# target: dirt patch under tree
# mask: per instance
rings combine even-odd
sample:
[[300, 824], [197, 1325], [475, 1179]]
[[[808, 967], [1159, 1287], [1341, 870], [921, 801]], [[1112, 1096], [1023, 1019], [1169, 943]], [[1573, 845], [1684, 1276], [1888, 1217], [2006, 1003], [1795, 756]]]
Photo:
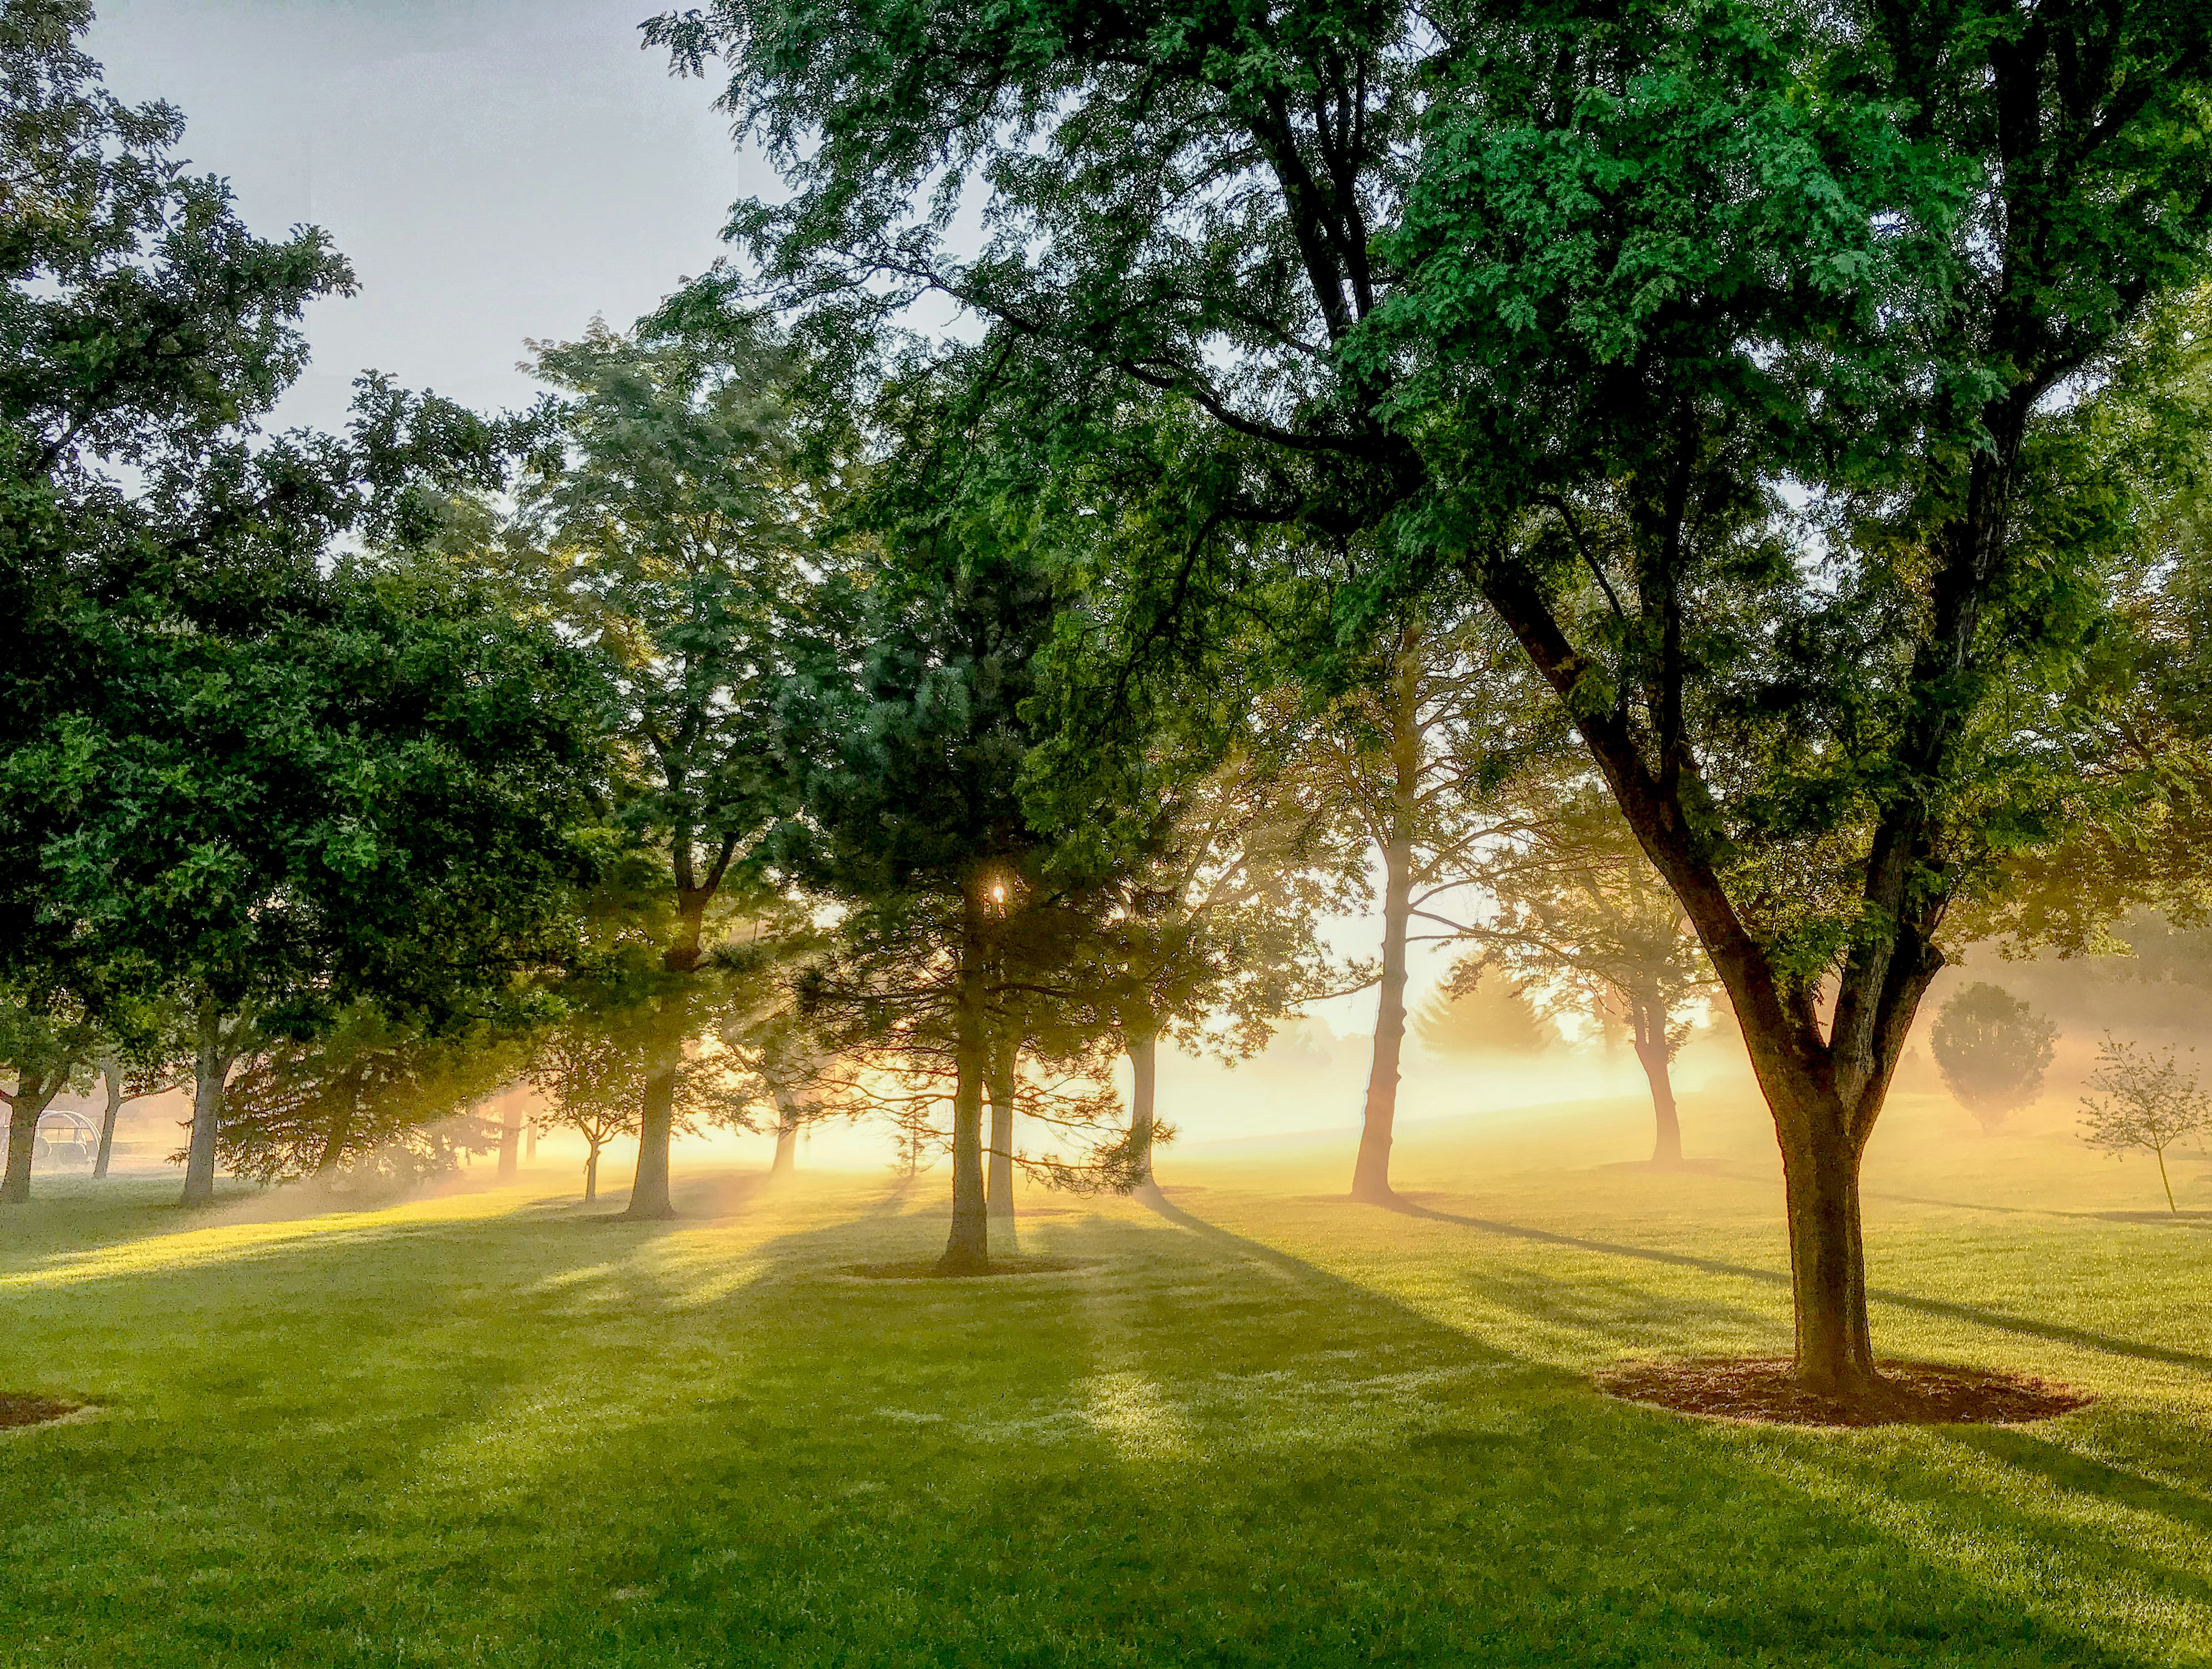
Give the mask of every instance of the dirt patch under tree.
[[2083, 1392], [2035, 1378], [1952, 1365], [1887, 1359], [1877, 1363], [1881, 1383], [1872, 1396], [1847, 1400], [1813, 1391], [1796, 1379], [1794, 1361], [1786, 1358], [1715, 1358], [1623, 1364], [1596, 1374], [1598, 1388], [1615, 1397], [1692, 1415], [1782, 1424], [1827, 1427], [1953, 1423], [2014, 1424], [2045, 1419], [2082, 1407], [2094, 1399]]

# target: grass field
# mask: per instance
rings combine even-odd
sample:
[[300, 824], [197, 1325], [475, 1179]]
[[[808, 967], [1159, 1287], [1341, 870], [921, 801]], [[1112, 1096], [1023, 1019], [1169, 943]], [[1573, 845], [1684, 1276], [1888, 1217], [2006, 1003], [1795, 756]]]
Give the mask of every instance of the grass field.
[[[1581, 1160], [1634, 1137], [1634, 1106], [1585, 1110], [1571, 1155], [1553, 1133], [1407, 1132], [1400, 1172], [1420, 1212], [1397, 1215], [1327, 1198], [1349, 1155], [1279, 1148], [1173, 1158], [1170, 1209], [1031, 1194], [1022, 1246], [1073, 1268], [953, 1283], [861, 1278], [852, 1266], [927, 1255], [941, 1239], [942, 1176], [904, 1191], [877, 1176], [811, 1177], [771, 1194], [750, 1174], [691, 1175], [684, 1222], [650, 1227], [595, 1222], [574, 1206], [566, 1173], [367, 1212], [307, 1215], [280, 1194], [183, 1217], [168, 1184], [60, 1185], [0, 1222], [0, 1388], [94, 1397], [92, 1417], [0, 1435], [0, 1664], [135, 1665], [2170, 1664], [2212, 1660], [2212, 1218], [2156, 1221], [2146, 1167], [2104, 1165], [2052, 1136], [1962, 1142], [1898, 1111], [1870, 1162], [1869, 1243], [1885, 1350], [2033, 1371], [2095, 1391], [2094, 1406], [2038, 1428], [1800, 1431], [1702, 1422], [1600, 1398], [1586, 1375], [1621, 1356], [1787, 1349], [1778, 1186], [1754, 1118], [1692, 1099], [1686, 1114], [1711, 1170], [1668, 1175]], [[2212, 1179], [2185, 1162], [2185, 1204], [2212, 1207]]]

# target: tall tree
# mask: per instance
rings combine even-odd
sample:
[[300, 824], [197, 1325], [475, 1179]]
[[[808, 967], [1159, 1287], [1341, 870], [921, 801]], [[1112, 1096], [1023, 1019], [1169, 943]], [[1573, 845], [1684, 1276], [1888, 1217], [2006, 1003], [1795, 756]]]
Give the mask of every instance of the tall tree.
[[[615, 669], [626, 771], [621, 816], [666, 859], [659, 953], [672, 1016], [690, 1002], [682, 988], [702, 975], [715, 911], [753, 912], [774, 898], [773, 835], [794, 808], [793, 778], [779, 750], [775, 700], [792, 660], [788, 641], [820, 504], [805, 472], [788, 395], [795, 362], [763, 318], [725, 305], [725, 287], [713, 278], [682, 289], [628, 336], [598, 328], [580, 341], [541, 348], [537, 372], [568, 396], [562, 416], [566, 452], [526, 481], [504, 551], [526, 592], [554, 620], [604, 652]], [[672, 1026], [643, 1089], [637, 1169], [626, 1215], [640, 1220], [670, 1216], [669, 1160], [673, 1093], [686, 1039]]]
[[[1064, 411], [1131, 386], [1172, 388], [1218, 423], [1221, 516], [1392, 531], [1375, 545], [1378, 600], [1456, 568], [1475, 582], [1562, 701], [1647, 855], [1686, 910], [1738, 1015], [1784, 1153], [1801, 1375], [1845, 1394], [1873, 1389], [1856, 1175], [1953, 898], [2000, 884], [2008, 854], [2051, 839], [2053, 754], [2020, 718], [2069, 693], [2101, 586], [2097, 550], [2069, 539], [2080, 500], [2048, 448], [2143, 305], [2202, 272], [2212, 212], [2203, 128], [2212, 15], [2186, 0], [2019, 7], [2006, 0], [1802, 8], [1771, 0], [1641, 0], [1629, 6], [1325, 7], [831, 4], [727, 0], [647, 26], [688, 69], [724, 54], [731, 113], [764, 138], [793, 190], [735, 216], [772, 280], [880, 309], [935, 289], [974, 309]], [[972, 260], [946, 253], [947, 205], [979, 180], [994, 237]], [[1577, 532], [1610, 500], [1632, 535], [1618, 566]], [[1201, 546], [1153, 596], [1186, 608], [1210, 571]], [[1784, 484], [1808, 490], [1826, 527], [1793, 547]]]

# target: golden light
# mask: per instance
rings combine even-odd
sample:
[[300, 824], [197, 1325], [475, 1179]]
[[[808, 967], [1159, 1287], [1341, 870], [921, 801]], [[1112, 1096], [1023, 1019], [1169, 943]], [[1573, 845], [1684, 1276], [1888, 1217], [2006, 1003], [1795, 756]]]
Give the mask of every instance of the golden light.
[[991, 896], [994, 903], [1004, 903], [1006, 897], [1006, 888], [1003, 883], [995, 883], [991, 889]]

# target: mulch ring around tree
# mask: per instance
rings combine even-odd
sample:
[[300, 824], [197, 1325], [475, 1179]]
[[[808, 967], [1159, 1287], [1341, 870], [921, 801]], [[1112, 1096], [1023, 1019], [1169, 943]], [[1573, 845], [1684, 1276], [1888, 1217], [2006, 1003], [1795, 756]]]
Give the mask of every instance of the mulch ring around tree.
[[81, 1410], [85, 1404], [39, 1394], [0, 1391], [0, 1430], [39, 1425], [63, 1419]]
[[848, 1265], [834, 1272], [848, 1276], [879, 1280], [966, 1279], [1073, 1272], [1095, 1267], [1100, 1259], [1017, 1256], [991, 1258], [988, 1269], [978, 1270], [947, 1270], [940, 1269], [935, 1258]]
[[1869, 1398], [1845, 1399], [1812, 1390], [1796, 1379], [1794, 1361], [1785, 1358], [1713, 1358], [1621, 1364], [1595, 1375], [1598, 1388], [1616, 1398], [1691, 1415], [1739, 1421], [1815, 1427], [1860, 1427], [1897, 1424], [2017, 1424], [2046, 1419], [2081, 1408], [2094, 1399], [2084, 1392], [2036, 1378], [1960, 1366], [1890, 1359], [1877, 1362], [1881, 1384]]

